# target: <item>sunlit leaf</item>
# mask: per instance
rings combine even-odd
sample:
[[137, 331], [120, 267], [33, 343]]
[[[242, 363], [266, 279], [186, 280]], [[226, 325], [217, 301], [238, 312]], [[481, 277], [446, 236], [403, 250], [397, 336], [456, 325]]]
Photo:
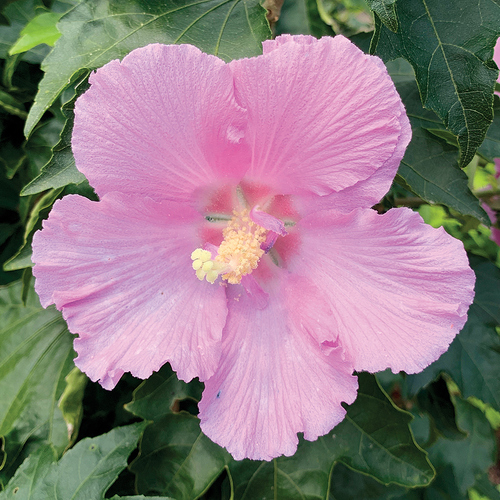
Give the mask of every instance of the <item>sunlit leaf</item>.
[[16, 42], [9, 50], [9, 55], [13, 55], [19, 53], [29, 50], [38, 45], [43, 44], [53, 46], [56, 41], [60, 36], [60, 32], [56, 29], [56, 24], [59, 20], [62, 14], [53, 12], [44, 12], [31, 19], [26, 26], [22, 29], [20, 38]]
[[[45, 6], [41, 0], [17, 0], [6, 7], [2, 12], [10, 24], [0, 26], [0, 58], [7, 59], [9, 50], [19, 37], [21, 31], [31, 19], [33, 19], [39, 13], [45, 11]], [[24, 60], [38, 65], [44, 58], [50, 50], [48, 46], [38, 46], [19, 57]]]

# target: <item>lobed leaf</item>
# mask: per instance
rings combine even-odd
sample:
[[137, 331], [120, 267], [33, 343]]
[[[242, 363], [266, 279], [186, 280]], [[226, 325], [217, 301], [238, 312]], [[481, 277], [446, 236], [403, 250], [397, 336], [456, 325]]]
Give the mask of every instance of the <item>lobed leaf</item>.
[[489, 218], [481, 206], [479, 201], [470, 190], [467, 175], [460, 168], [457, 161], [458, 153], [456, 146], [436, 136], [437, 133], [446, 132], [446, 128], [441, 120], [433, 111], [424, 109], [421, 103], [417, 86], [408, 64], [404, 65], [404, 60], [398, 59], [388, 64], [391, 76], [396, 82], [397, 89], [402, 99], [412, 126], [412, 139], [398, 170], [396, 181], [404, 186], [429, 203], [446, 205], [464, 215], [471, 215], [489, 226]]
[[482, 0], [472, 3], [468, 0], [397, 0], [396, 5], [396, 14], [399, 21], [398, 33], [392, 32], [377, 19], [372, 49], [385, 60], [403, 57], [412, 64], [424, 107], [434, 110], [450, 131], [457, 136], [461, 151], [460, 164], [465, 167], [473, 158], [477, 148], [481, 145], [493, 117], [493, 91], [498, 72], [491, 61], [493, 47], [500, 32], [500, 6], [497, 0]]
[[464, 215], [471, 215], [489, 226], [489, 218], [480, 205], [479, 201], [470, 190], [467, 176], [459, 167], [457, 161], [457, 149], [424, 129], [418, 126], [413, 129], [413, 136], [398, 170], [396, 181], [408, 188], [427, 202], [432, 204], [436, 203], [446, 205]]
[[32, 500], [75, 500], [104, 499], [104, 494], [121, 472], [127, 465], [127, 458], [135, 448], [138, 440], [147, 424], [145, 421], [127, 426], [116, 428], [106, 434], [93, 438], [87, 438], [80, 441], [46, 472], [44, 481], [33, 493]]
[[271, 35], [264, 11], [257, 0], [85, 0], [61, 18], [58, 28], [62, 35], [47, 58], [43, 62], [42, 68], [46, 73], [40, 84], [39, 91], [25, 125], [25, 136], [29, 135], [44, 113], [57, 97], [69, 84], [73, 75], [83, 68], [95, 69], [114, 59], [121, 58], [134, 49], [155, 42], [167, 44], [186, 43], [195, 45], [205, 52], [214, 54], [226, 60], [257, 55], [262, 52], [261, 42]]

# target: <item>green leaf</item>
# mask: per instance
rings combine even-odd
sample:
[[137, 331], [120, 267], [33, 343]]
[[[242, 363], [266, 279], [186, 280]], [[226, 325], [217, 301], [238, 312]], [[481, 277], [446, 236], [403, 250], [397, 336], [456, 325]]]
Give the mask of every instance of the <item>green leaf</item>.
[[[421, 102], [417, 84], [414, 77], [409, 74], [411, 67], [407, 62], [406, 66], [400, 58], [389, 63], [392, 69], [391, 76], [393, 78], [393, 67], [394, 63], [399, 62], [399, 66], [402, 73], [400, 80], [396, 85], [398, 91], [405, 106], [407, 114], [413, 128], [421, 127], [427, 130], [441, 130], [446, 131], [446, 127], [440, 118], [432, 111], [424, 108]], [[458, 157], [458, 150], [454, 153]], [[413, 74], [413, 69], [410, 73]], [[404, 76], [406, 71], [406, 77]]]
[[428, 449], [429, 455], [433, 464], [438, 468], [451, 465], [453, 469], [459, 491], [463, 494], [474, 485], [476, 476], [485, 472], [495, 462], [496, 446], [494, 433], [483, 413], [468, 402], [459, 398], [454, 399], [457, 415], [457, 422], [459, 427], [468, 433], [467, 439], [456, 441], [441, 439]]
[[164, 495], [171, 496], [177, 500], [191, 500], [203, 494], [221, 473], [231, 459], [230, 455], [223, 449], [214, 443], [201, 432], [198, 418], [185, 412], [175, 414], [168, 414], [155, 420], [146, 430], [140, 444], [140, 456], [131, 464], [131, 469], [136, 475], [136, 483], [138, 492], [146, 495]]
[[439, 433], [447, 439], [456, 440], [464, 439], [467, 435], [457, 427], [456, 420], [455, 408], [451, 400], [445, 380], [440, 377], [436, 382], [432, 383], [428, 388], [419, 392], [417, 396], [417, 401], [420, 409], [428, 413], [431, 417]]
[[12, 466], [22, 448], [27, 444], [36, 447], [43, 443], [51, 443], [60, 453], [68, 444], [67, 428], [57, 403], [63, 392], [65, 384], [64, 379], [73, 366], [72, 338], [61, 315], [52, 307], [43, 310], [33, 289], [27, 298], [27, 305], [23, 307], [21, 295], [21, 282], [0, 289], [0, 316], [2, 320], [0, 327], [0, 414], [0, 435], [5, 436], [8, 466]]
[[126, 497], [116, 495], [111, 498], [111, 500], [176, 500], [170, 497], [148, 496], [147, 497], [142, 495], [132, 496], [124, 496]]
[[492, 483], [489, 479], [487, 472], [482, 474], [483, 475], [476, 476], [476, 480], [474, 484], [474, 488], [477, 492], [490, 500], [500, 500], [500, 493]]
[[[390, 75], [397, 74], [397, 89], [404, 103], [411, 123], [413, 136], [398, 170], [397, 181], [426, 201], [432, 204], [439, 203], [447, 206], [464, 215], [471, 215], [489, 226], [489, 218], [481, 206], [479, 201], [470, 190], [467, 175], [459, 167], [457, 162], [458, 152], [455, 145], [450, 144], [445, 140], [435, 137], [439, 133], [449, 133], [440, 119], [433, 111], [424, 109], [421, 103], [417, 86], [410, 74], [408, 66], [403, 63], [401, 59], [397, 59], [389, 64]], [[431, 130], [431, 134], [424, 129]]]
[[28, 184], [24, 188], [20, 194], [23, 196], [40, 193], [48, 189], [59, 188], [71, 184], [79, 184], [86, 180], [84, 175], [77, 170], [71, 148], [71, 139], [74, 121], [74, 106], [77, 98], [87, 90], [89, 86], [87, 79], [88, 71], [85, 70], [72, 76], [72, 80], [79, 80], [75, 90], [75, 95], [67, 102], [62, 106], [62, 112], [67, 118], [58, 143], [52, 148], [52, 156], [46, 165], [44, 165], [40, 174]]
[[23, 148], [30, 162], [33, 172], [32, 177], [38, 175], [43, 166], [48, 163], [52, 156], [53, 147], [57, 144], [66, 121], [65, 116], [57, 109], [57, 115], [48, 120], [41, 123], [36, 127], [33, 133], [24, 144]]
[[146, 426], [146, 421], [126, 426], [116, 428], [106, 434], [93, 438], [87, 438], [80, 441], [60, 459], [58, 463], [54, 464], [47, 473], [43, 485], [33, 493], [33, 500], [73, 500], [104, 499], [104, 494], [121, 472], [127, 465], [127, 458], [135, 448], [138, 440]]
[[[11, 47], [19, 37], [21, 31], [31, 19], [33, 19], [39, 12], [47, 10], [41, 0], [17, 0], [6, 7], [2, 12], [9, 21], [9, 25], [4, 26], [0, 26], [0, 58], [5, 59], [16, 59], [14, 58], [9, 58], [8, 52]], [[20, 56], [25, 61], [35, 64], [40, 64], [50, 49], [47, 45], [41, 47], [37, 47]]]
[[83, 400], [84, 392], [88, 381], [88, 377], [75, 366], [72, 371], [65, 377], [66, 386], [62, 395], [59, 401], [58, 406], [61, 410], [68, 429], [68, 438], [71, 445], [77, 436], [83, 415]]
[[485, 139], [478, 149], [478, 153], [491, 163], [496, 158], [500, 158], [500, 98], [495, 94], [494, 103], [494, 117], [493, 122], [487, 131]]
[[266, 498], [310, 500], [327, 497], [330, 483], [330, 474], [335, 462], [340, 461], [350, 468], [371, 476], [383, 483], [393, 483], [411, 487], [428, 485], [434, 476], [434, 472], [423, 451], [416, 444], [408, 425], [412, 418], [410, 414], [397, 408], [379, 386], [374, 376], [362, 372], [359, 376], [360, 389], [355, 403], [348, 407], [345, 419], [328, 434], [313, 442], [301, 441], [294, 456], [290, 457], [280, 457], [270, 462], [258, 462], [247, 460], [229, 463], [229, 470], [235, 490], [235, 498], [241, 499]]
[[386, 27], [393, 32], [396, 33], [398, 29], [398, 19], [396, 10], [395, 5], [397, 0], [366, 0], [371, 10], [375, 12]]
[[58, 28], [62, 35], [47, 58], [43, 62], [42, 68], [46, 73], [42, 81], [34, 104], [30, 111], [25, 128], [25, 136], [29, 135], [43, 114], [57, 97], [68, 85], [72, 76], [82, 68], [95, 69], [114, 59], [123, 57], [133, 49], [155, 42], [167, 44], [188, 43], [195, 45], [205, 52], [217, 55], [225, 60], [258, 55], [262, 51], [261, 42], [271, 35], [264, 11], [257, 0], [88, 0], [81, 3], [61, 18]]
[[318, 7], [318, 0], [296, 0], [292, 2], [284, 2], [281, 12], [281, 15], [276, 25], [276, 30], [277, 34], [308, 34], [320, 38], [323, 36], [334, 36], [335, 34], [331, 26], [325, 23], [321, 16]]
[[370, 477], [356, 472], [339, 463], [334, 467], [331, 478], [330, 500], [420, 500], [420, 495], [414, 490], [410, 490], [394, 485], [387, 486], [382, 484]]
[[33, 266], [31, 259], [32, 250], [31, 245], [34, 233], [42, 227], [42, 221], [47, 218], [53, 204], [62, 191], [62, 187], [58, 189], [53, 189], [48, 192], [37, 201], [32, 210], [28, 219], [25, 229], [24, 240], [24, 244], [15, 255], [5, 262], [3, 268], [6, 272]]
[[407, 386], [410, 394], [414, 394], [421, 388], [436, 378], [443, 372], [448, 373], [458, 386], [464, 398], [474, 396], [489, 404], [496, 410], [500, 410], [500, 339], [494, 327], [500, 324], [500, 270], [493, 264], [485, 259], [475, 256], [470, 256], [471, 266], [476, 274], [476, 293], [474, 301], [468, 312], [468, 320], [463, 329], [452, 343], [448, 351], [421, 373], [407, 377]]
[[415, 82], [415, 74], [411, 65], [409, 62], [402, 58], [398, 58], [386, 62], [386, 66], [389, 74], [391, 78], [396, 85], [406, 82]]
[[229, 454], [202, 434], [198, 418], [185, 412], [175, 413], [172, 410], [177, 401], [188, 399], [195, 401], [201, 398], [202, 383], [192, 381], [190, 385], [178, 380], [168, 364], [134, 390], [134, 400], [126, 406], [126, 409], [143, 418], [154, 420], [153, 424], [146, 429], [140, 445], [140, 455], [132, 464], [131, 469], [137, 476], [137, 488], [139, 492], [148, 495], [168, 495], [179, 500], [190, 500], [204, 493], [221, 472], [231, 459]]
[[62, 15], [61, 13], [49, 12], [45, 12], [30, 20], [26, 26], [22, 29], [20, 38], [16, 42], [9, 50], [9, 55], [25, 52], [40, 44], [46, 44], [52, 47], [60, 36], [60, 33], [56, 27], [56, 24]]
[[376, 53], [386, 60], [403, 57], [413, 65], [424, 107], [434, 110], [451, 132], [458, 136], [461, 151], [460, 164], [465, 167], [472, 159], [476, 150], [482, 142], [493, 117], [493, 90], [498, 74], [491, 61], [492, 51], [500, 32], [500, 9], [495, 0], [490, 0], [472, 3], [468, 0], [397, 0], [396, 13], [399, 20], [399, 28], [397, 33], [392, 32], [377, 20], [374, 41]]
[[432, 204], [437, 203], [445, 205], [464, 215], [470, 215], [489, 225], [489, 220], [478, 200], [469, 189], [467, 176], [459, 167], [457, 161], [457, 149], [446, 142], [420, 127], [412, 128], [413, 136], [398, 170], [396, 181], [409, 189], [427, 202]]
[[51, 445], [43, 445], [27, 458], [17, 470], [15, 474], [7, 485], [5, 490], [0, 493], [0, 500], [6, 500], [14, 498], [17, 500], [33, 500], [34, 494], [43, 483], [45, 477], [57, 459], [57, 453]]
[[156, 420], [164, 415], [173, 413], [172, 408], [177, 401], [183, 400], [188, 398], [198, 402], [201, 398], [203, 386], [200, 382], [193, 381], [188, 384], [179, 380], [171, 368], [169, 364], [165, 364], [159, 371], [154, 373], [134, 391], [133, 400], [124, 407], [132, 413], [145, 419]]
[[6, 92], [0, 90], [0, 108], [9, 113], [17, 116], [23, 119], [26, 119], [27, 113], [25, 109], [23, 104]]
[[375, 377], [365, 373], [358, 374], [360, 387], [356, 401], [349, 408], [345, 419], [333, 431], [328, 437], [320, 438], [322, 442], [338, 455], [342, 462], [351, 468], [371, 475], [384, 483], [394, 483], [410, 487], [429, 484], [435, 474], [425, 454], [416, 444], [408, 425], [412, 418], [410, 414], [397, 408], [379, 385]]

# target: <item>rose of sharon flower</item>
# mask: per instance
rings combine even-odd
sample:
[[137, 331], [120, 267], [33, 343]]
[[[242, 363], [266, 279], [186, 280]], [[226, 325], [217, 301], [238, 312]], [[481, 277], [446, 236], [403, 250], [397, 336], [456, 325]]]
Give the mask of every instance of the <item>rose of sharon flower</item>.
[[342, 420], [346, 410], [340, 404], [354, 402], [358, 385], [352, 370], [418, 372], [441, 355], [463, 325], [473, 296], [474, 278], [461, 243], [444, 232], [426, 225], [418, 214], [403, 207], [380, 215], [370, 208], [388, 191], [412, 133], [403, 105], [380, 59], [364, 54], [344, 37], [283, 36], [264, 43], [264, 55], [227, 63], [190, 45], [170, 46], [155, 44], [133, 51], [121, 61], [114, 60], [90, 76], [91, 87], [76, 103], [72, 145], [78, 169], [85, 174], [101, 199], [97, 203], [73, 194], [58, 201], [34, 240], [36, 288], [44, 307], [54, 302], [75, 334], [76, 365], [106, 389], [112, 389], [125, 371], [144, 379], [168, 362], [185, 382], [197, 376], [205, 385], [199, 415], [203, 432], [237, 458], [267, 459], [295, 453], [300, 431], [308, 441], [326, 433]]

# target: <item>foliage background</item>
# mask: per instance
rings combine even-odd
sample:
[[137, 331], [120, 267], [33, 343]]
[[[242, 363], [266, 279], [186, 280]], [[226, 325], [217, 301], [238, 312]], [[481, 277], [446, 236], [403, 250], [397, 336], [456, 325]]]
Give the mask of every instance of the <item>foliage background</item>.
[[[500, 210], [500, 196], [493, 161], [500, 156], [500, 99], [493, 94], [498, 71], [491, 59], [500, 30], [500, 4], [499, 0], [330, 0], [285, 0], [279, 21], [270, 25], [258, 0], [2, 0], [0, 18], [0, 412], [0, 499], [197, 499], [325, 499], [334, 500], [365, 499], [499, 499], [500, 468], [496, 451], [500, 425], [500, 258], [498, 246], [490, 239], [490, 222], [480, 202]], [[376, 208], [380, 211], [404, 205], [417, 209], [430, 225], [441, 226], [464, 243], [477, 276], [476, 295], [467, 323], [446, 354], [418, 375], [360, 374], [360, 390], [356, 402], [348, 408], [347, 418], [327, 435], [312, 443], [301, 441], [296, 455], [267, 462], [236, 461], [201, 433], [196, 415], [203, 384], [179, 382], [167, 365], [145, 382], [125, 375], [113, 392], [104, 391], [73, 366], [72, 336], [55, 308], [42, 309], [32, 286], [31, 239], [56, 199], [73, 192], [96, 200], [95, 193], [75, 167], [70, 145], [75, 98], [87, 89], [88, 72], [147, 43], [191, 43], [226, 60], [260, 54], [262, 40], [281, 33], [325, 35], [345, 34], [364, 51], [382, 57], [405, 103], [414, 134], [391, 190]], [[278, 18], [277, 2], [268, 2], [270, 20]]]

